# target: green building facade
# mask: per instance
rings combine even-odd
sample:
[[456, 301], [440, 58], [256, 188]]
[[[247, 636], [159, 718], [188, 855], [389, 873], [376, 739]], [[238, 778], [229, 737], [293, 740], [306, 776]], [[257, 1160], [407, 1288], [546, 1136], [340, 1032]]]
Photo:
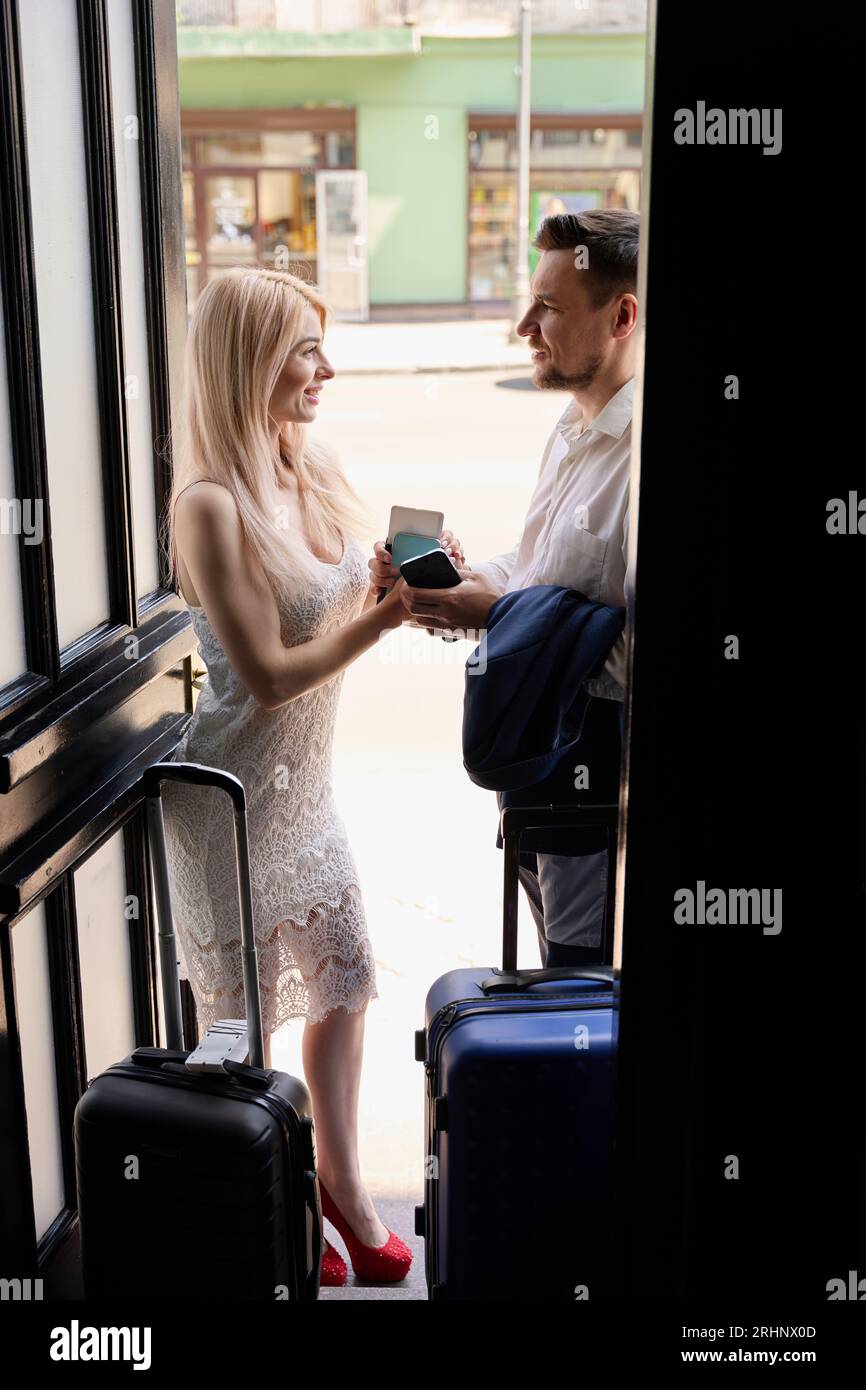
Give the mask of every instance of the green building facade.
[[[178, 34], [190, 301], [213, 268], [246, 260], [279, 265], [279, 254], [308, 263], [311, 278], [325, 285], [321, 256], [323, 197], [334, 198], [329, 254], [339, 301], [340, 225], [361, 232], [349, 261], [364, 265], [365, 294], [371, 306], [422, 304], [487, 306], [491, 311], [511, 298], [516, 211], [516, 121], [519, 75], [517, 38], [451, 38], [422, 36], [407, 28], [324, 35], [180, 28]], [[639, 206], [645, 41], [643, 33], [543, 35], [533, 39], [531, 78], [532, 137], [530, 234], [545, 212], [600, 205]], [[363, 171], [351, 188], [336, 178], [325, 189], [317, 174]], [[349, 193], [365, 207], [346, 210]]]

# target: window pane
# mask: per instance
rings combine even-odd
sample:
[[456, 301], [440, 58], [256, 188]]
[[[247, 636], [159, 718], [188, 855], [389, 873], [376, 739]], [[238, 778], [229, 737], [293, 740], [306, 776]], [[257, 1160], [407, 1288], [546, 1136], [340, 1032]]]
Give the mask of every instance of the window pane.
[[514, 180], [508, 175], [489, 174], [483, 177], [473, 176], [470, 192], [469, 270], [470, 300], [478, 301], [510, 297], [516, 221], [516, 191]]
[[125, 387], [130, 465], [131, 502], [134, 521], [134, 551], [137, 597], [148, 595], [159, 587], [157, 524], [150, 394], [150, 370], [144, 281], [141, 270], [144, 260], [138, 141], [127, 138], [128, 113], [138, 113], [131, 6], [108, 6], [111, 75], [114, 109], [114, 143], [118, 204], [123, 321]]
[[491, 130], [477, 128], [469, 131], [470, 151], [470, 163], [473, 168], [486, 169], [497, 169], [516, 168], [517, 162], [516, 128]]
[[199, 158], [202, 163], [215, 164], [239, 164], [260, 162], [261, 150], [261, 136], [257, 133], [231, 135], [207, 135], [199, 139]]
[[183, 209], [185, 240], [186, 283], [187, 293], [187, 308], [190, 315], [199, 292], [199, 269], [202, 259], [201, 249], [199, 249], [195, 208], [195, 177], [192, 172], [186, 171], [183, 174]]
[[259, 205], [261, 258], [263, 263], [273, 265], [275, 252], [281, 247], [296, 258], [299, 254], [314, 258], [316, 247], [316, 230], [314, 213], [310, 205], [309, 193], [314, 193], [314, 180], [312, 175], [303, 175], [297, 172], [264, 172], [259, 175]]
[[627, 141], [627, 132], [621, 129], [597, 127], [577, 130], [538, 130], [533, 132], [531, 152], [531, 168], [596, 168], [639, 167], [641, 162], [641, 149], [639, 140], [636, 145]]
[[19, 7], [27, 116], [28, 155], [48, 471], [50, 487], [54, 575], [59, 640], [62, 649], [109, 618], [110, 610], [91, 270], [92, 229], [87, 204], [77, 10], [75, 0], [36, 0]]
[[328, 131], [324, 137], [324, 157], [326, 164], [332, 167], [347, 168], [353, 168], [355, 163], [354, 148], [354, 139], [351, 131]]
[[221, 175], [205, 179], [207, 240], [206, 251], [208, 261], [216, 265], [224, 265], [255, 262], [257, 255], [254, 234], [255, 212], [255, 185], [253, 177]]
[[[530, 168], [590, 168], [639, 167], [641, 162], [641, 132], [606, 127], [578, 128], [564, 126], [560, 128], [532, 129], [530, 140]], [[469, 133], [469, 155], [471, 169], [517, 169], [517, 144], [516, 127], [505, 129], [486, 129], [476, 125]]]
[[0, 592], [4, 596], [0, 611], [0, 686], [17, 679], [27, 668], [26, 643], [20, 577], [19, 547], [21, 543], [38, 544], [42, 533], [41, 520], [42, 510], [33, 499], [18, 498], [14, 475], [12, 451], [9, 428], [8, 382], [4, 344], [0, 343], [0, 509]]
[[12, 959], [21, 1043], [21, 1055], [37, 1240], [43, 1236], [64, 1206], [64, 1187], [54, 1045], [46, 915], [40, 903], [14, 925], [11, 933]]
[[190, 172], [184, 172], [183, 177], [183, 211], [185, 234], [185, 245], [188, 252], [195, 249], [197, 244], [196, 237], [194, 184], [194, 175]]
[[203, 137], [200, 144], [202, 162], [213, 165], [252, 165], [306, 167], [317, 166], [323, 162], [323, 136], [307, 131], [260, 132], [215, 134]]
[[[513, 175], [473, 172], [470, 176], [469, 209], [469, 297], [471, 302], [511, 299], [513, 293], [513, 266], [515, 251], [516, 187]], [[530, 272], [535, 268], [539, 254], [531, 244], [542, 217], [559, 212], [576, 212], [596, 206], [638, 209], [640, 196], [640, 170], [621, 169], [551, 172], [532, 169], [530, 175]]]
[[73, 875], [86, 1056], [88, 1076], [94, 1076], [132, 1051], [135, 1045], [132, 968], [130, 948], [130, 923], [135, 931], [144, 931], [140, 904], [132, 896], [128, 901], [124, 849], [124, 831], [114, 833]]

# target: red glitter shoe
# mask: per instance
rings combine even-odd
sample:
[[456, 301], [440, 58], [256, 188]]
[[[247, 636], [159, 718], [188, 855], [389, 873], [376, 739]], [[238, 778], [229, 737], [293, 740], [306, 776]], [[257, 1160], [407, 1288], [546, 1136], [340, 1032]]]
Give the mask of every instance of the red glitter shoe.
[[339, 1253], [328, 1241], [324, 1239], [321, 1269], [320, 1286], [344, 1286], [347, 1278], [347, 1266]]
[[407, 1274], [413, 1259], [412, 1251], [396, 1234], [389, 1229], [387, 1242], [382, 1247], [368, 1247], [360, 1242], [319, 1178], [319, 1183], [323, 1215], [335, 1226], [343, 1238], [349, 1253], [355, 1275], [370, 1282], [389, 1283], [401, 1281]]

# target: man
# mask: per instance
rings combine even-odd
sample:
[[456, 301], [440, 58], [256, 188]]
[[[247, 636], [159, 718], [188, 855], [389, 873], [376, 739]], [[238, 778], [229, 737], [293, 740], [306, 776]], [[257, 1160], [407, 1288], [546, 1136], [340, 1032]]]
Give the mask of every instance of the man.
[[[534, 584], [559, 584], [579, 591], [593, 601], [631, 607], [632, 586], [627, 554], [632, 405], [637, 334], [638, 213], [620, 209], [597, 209], [578, 214], [557, 214], [544, 220], [533, 243], [542, 253], [531, 283], [531, 304], [515, 330], [529, 340], [537, 388], [569, 391], [571, 399], [546, 444], [521, 538], [512, 550], [483, 563], [459, 568], [463, 583], [445, 591], [406, 587], [402, 600], [410, 616], [430, 631], [483, 629], [491, 606], [502, 594]], [[578, 856], [522, 854], [520, 874], [537, 927], [542, 963], [551, 966], [599, 962], [607, 879], [606, 852]], [[612, 648], [599, 675], [585, 684], [586, 691], [605, 700], [624, 701], [625, 635]], [[370, 564], [373, 581], [389, 587], [397, 574], [381, 541]]]

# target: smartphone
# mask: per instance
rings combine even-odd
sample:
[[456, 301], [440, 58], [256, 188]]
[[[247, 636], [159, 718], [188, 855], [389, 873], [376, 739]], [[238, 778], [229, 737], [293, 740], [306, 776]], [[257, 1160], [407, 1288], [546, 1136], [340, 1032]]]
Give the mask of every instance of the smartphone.
[[390, 549], [393, 564], [399, 568], [404, 562], [427, 553], [433, 549], [442, 547], [438, 537], [418, 535], [408, 532], [401, 531], [394, 536]]
[[432, 536], [438, 538], [443, 528], [444, 520], [444, 513], [426, 509], [413, 508], [394, 505], [391, 510], [387, 539], [389, 547], [398, 532], [406, 532], [418, 535]]
[[[391, 552], [395, 537], [400, 533], [408, 533], [426, 538], [436, 538], [431, 544], [437, 543], [444, 524], [444, 513], [431, 510], [394, 505], [391, 510], [385, 549]], [[383, 587], [376, 599], [377, 604], [382, 601], [390, 590]]]
[[400, 564], [400, 572], [410, 586], [422, 588], [444, 588], [453, 587], [462, 582], [456, 567], [448, 554], [439, 546], [424, 553], [408, 559]]

